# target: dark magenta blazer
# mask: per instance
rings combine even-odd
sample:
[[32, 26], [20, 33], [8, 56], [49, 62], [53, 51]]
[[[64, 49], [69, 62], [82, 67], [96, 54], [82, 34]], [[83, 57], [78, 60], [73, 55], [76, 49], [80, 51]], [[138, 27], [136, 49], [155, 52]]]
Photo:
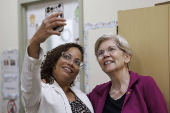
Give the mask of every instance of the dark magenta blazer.
[[[139, 75], [138, 74], [131, 71], [129, 71], [130, 75], [130, 82], [126, 94], [124, 102], [121, 113], [168, 113], [168, 111], [166, 103], [162, 94], [160, 90], [156, 84], [152, 77], [147, 76], [143, 76]], [[95, 113], [102, 113], [106, 99], [110, 89], [111, 85], [111, 81], [100, 85], [97, 85], [92, 91], [92, 92], [87, 95], [89, 98], [93, 106]]]

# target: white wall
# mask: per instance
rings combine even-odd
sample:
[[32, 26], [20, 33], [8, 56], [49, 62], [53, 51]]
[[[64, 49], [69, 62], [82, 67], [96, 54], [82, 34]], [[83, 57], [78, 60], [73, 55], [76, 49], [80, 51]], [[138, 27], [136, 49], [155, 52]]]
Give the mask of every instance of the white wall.
[[[105, 22], [109, 22], [111, 20], [117, 20], [117, 11], [122, 10], [130, 9], [147, 7], [154, 6], [154, 4], [167, 1], [168, 0], [84, 0], [84, 23], [96, 23], [101, 21]], [[8, 49], [18, 48], [18, 13], [17, 6], [18, 0], [1, 0], [0, 3], [0, 9], [1, 13], [0, 24], [0, 53], [5, 50]], [[99, 79], [99, 83], [104, 82], [108, 80], [108, 78], [104, 76], [103, 78], [101, 77], [102, 78], [97, 77], [101, 75], [101, 74], [96, 72], [100, 70], [99, 67], [99, 66], [94, 66], [91, 74], [95, 78]], [[90, 87], [92, 88], [97, 84], [99, 84], [97, 79], [91, 85]], [[98, 65], [96, 61], [94, 61], [94, 65]], [[93, 49], [93, 45], [91, 48], [91, 46], [88, 48]], [[1, 104], [0, 106], [0, 112], [1, 110]], [[96, 38], [98, 37], [94, 37], [92, 38]], [[98, 70], [96, 71], [93, 71], [94, 70]], [[1, 102], [1, 97], [0, 100]], [[1, 85], [0, 87], [1, 89]]]
[[7, 49], [14, 49], [14, 48], [18, 49], [18, 15], [17, 4], [17, 0], [1, 0], [0, 7], [1, 14], [0, 23], [0, 27], [1, 25], [0, 30], [0, 53], [3, 53], [1, 52]]
[[[104, 22], [106, 23], [116, 19], [117, 22], [117, 12], [120, 10], [124, 10], [140, 8], [149, 7], [153, 6], [157, 3], [165, 2], [168, 0], [84, 0], [83, 3], [83, 7], [84, 15], [83, 13], [84, 19], [84, 24], [89, 23], [95, 24], [96, 23], [100, 22]], [[89, 59], [89, 74], [90, 79], [89, 81], [90, 91], [98, 84], [105, 83], [103, 82], [109, 81], [109, 77], [103, 72], [98, 64], [94, 54], [94, 44], [98, 37], [105, 33], [111, 32], [115, 33], [115, 30], [113, 29], [107, 29], [105, 28], [101, 30], [98, 29], [98, 32], [95, 28], [95, 30], [90, 30], [88, 34], [89, 38], [88, 41], [89, 39], [89, 52], [90, 54], [88, 55]]]
[[[1, 0], [0, 3], [0, 9], [1, 13], [0, 18], [0, 27], [1, 25], [0, 30], [0, 56], [4, 50], [9, 49], [9, 50], [14, 49], [18, 49], [18, 13], [17, 4], [17, 0]], [[0, 113], [1, 113], [2, 107], [1, 108], [2, 104], [1, 89], [0, 92]], [[0, 67], [0, 82], [1, 80], [1, 65]], [[1, 81], [0, 83], [0, 90], [1, 88]]]

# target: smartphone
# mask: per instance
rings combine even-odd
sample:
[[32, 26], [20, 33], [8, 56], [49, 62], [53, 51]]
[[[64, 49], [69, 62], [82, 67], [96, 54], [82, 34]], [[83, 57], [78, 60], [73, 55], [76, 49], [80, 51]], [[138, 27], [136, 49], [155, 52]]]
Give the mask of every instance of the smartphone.
[[[59, 12], [62, 12], [62, 14], [61, 14], [57, 17], [64, 18], [64, 8], [63, 3], [59, 2], [61, 3], [54, 4], [56, 5], [47, 6], [45, 9], [45, 16], [46, 18], [50, 16], [51, 14]], [[57, 26], [52, 29], [60, 32], [63, 31], [64, 27], [65, 26]]]

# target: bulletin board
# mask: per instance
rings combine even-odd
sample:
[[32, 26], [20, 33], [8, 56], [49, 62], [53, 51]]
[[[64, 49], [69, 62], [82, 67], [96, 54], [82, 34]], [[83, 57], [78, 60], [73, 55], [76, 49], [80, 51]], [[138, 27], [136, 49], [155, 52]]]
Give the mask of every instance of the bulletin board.
[[19, 91], [19, 80], [18, 57], [18, 50], [14, 49], [12, 50], [6, 50], [0, 55], [1, 61], [0, 66], [2, 71], [1, 72], [1, 82], [2, 100], [1, 105], [2, 113], [19, 113], [20, 106], [19, 105], [20, 98], [18, 97], [20, 96]]
[[84, 51], [85, 49], [84, 60], [85, 66], [84, 66], [85, 84], [85, 93], [89, 93], [95, 86], [106, 82], [110, 80], [108, 76], [103, 72], [98, 63], [94, 52], [94, 46], [97, 39], [104, 34], [109, 33], [117, 34], [116, 33], [117, 29], [117, 21], [113, 21], [115, 20], [108, 22], [99, 22], [95, 24], [93, 24], [89, 23], [85, 24], [84, 33]]

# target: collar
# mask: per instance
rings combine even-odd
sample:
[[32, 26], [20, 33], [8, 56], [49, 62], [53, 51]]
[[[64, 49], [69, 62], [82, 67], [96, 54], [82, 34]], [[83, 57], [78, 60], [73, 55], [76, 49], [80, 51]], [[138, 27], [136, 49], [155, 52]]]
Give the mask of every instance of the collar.
[[128, 88], [128, 89], [132, 89], [133, 85], [135, 85], [135, 84], [138, 80], [139, 79], [139, 75], [138, 74], [131, 71], [129, 71], [130, 77], [130, 82]]
[[[99, 95], [103, 96], [101, 95], [107, 94], [108, 94], [108, 93], [110, 89], [112, 84], [110, 80], [109, 82], [96, 86], [96, 88], [92, 91], [96, 91]], [[128, 90], [132, 88], [138, 80], [139, 79], [139, 75], [138, 74], [131, 71], [129, 71], [130, 76], [130, 80], [128, 88]]]
[[[93, 110], [92, 106], [86, 95], [74, 86], [72, 87], [70, 87], [70, 88], [75, 95], [87, 106], [92, 113], [94, 113]], [[50, 86], [55, 90], [61, 94], [66, 105], [66, 106], [70, 106], [67, 98], [64, 92], [57, 82], [55, 80], [54, 83], [51, 85]], [[69, 113], [71, 113], [70, 109], [71, 111], [71, 108], [70, 107], [66, 107], [66, 108], [68, 112]]]

